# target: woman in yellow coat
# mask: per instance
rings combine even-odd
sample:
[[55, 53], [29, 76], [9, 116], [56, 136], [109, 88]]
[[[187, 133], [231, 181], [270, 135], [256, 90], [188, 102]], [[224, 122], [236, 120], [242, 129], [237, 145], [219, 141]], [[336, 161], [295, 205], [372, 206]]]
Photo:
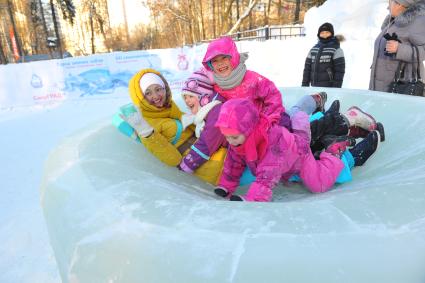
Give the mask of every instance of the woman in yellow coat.
[[[133, 76], [129, 83], [129, 91], [131, 99], [137, 110], [134, 114], [125, 119], [136, 131], [145, 147], [161, 161], [170, 166], [175, 166], [179, 165], [182, 159], [187, 153], [192, 144], [196, 141], [192, 127], [183, 128], [181, 121], [183, 114], [179, 109], [172, 99], [171, 91], [167, 82], [163, 76], [158, 72], [152, 69], [143, 69]], [[223, 152], [220, 151], [215, 154], [205, 163], [194, 172], [197, 176], [205, 181], [215, 185], [220, 175], [223, 163]]]

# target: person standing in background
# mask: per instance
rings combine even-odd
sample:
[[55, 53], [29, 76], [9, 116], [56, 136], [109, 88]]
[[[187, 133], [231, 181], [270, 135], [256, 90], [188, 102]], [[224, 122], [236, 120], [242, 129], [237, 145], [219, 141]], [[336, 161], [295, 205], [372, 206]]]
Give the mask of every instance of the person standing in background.
[[[375, 41], [374, 48], [374, 53], [371, 71], [369, 89], [372, 90], [387, 92], [390, 84], [394, 79], [396, 71], [400, 61], [406, 64], [404, 75], [404, 80], [410, 80], [412, 75], [412, 68], [417, 68], [416, 62], [419, 55], [420, 68], [420, 77], [424, 79], [425, 73], [423, 62], [425, 59], [425, 0], [389, 0], [389, 9], [390, 13], [383, 22], [382, 30]], [[414, 62], [412, 62], [412, 54], [414, 47], [418, 48], [419, 54], [414, 53]]]
[[345, 72], [345, 60], [343, 51], [340, 47], [340, 42], [344, 40], [344, 37], [340, 35], [334, 37], [334, 29], [332, 23], [324, 23], [319, 27], [317, 36], [319, 40], [317, 44], [310, 50], [306, 59], [303, 74], [302, 86], [333, 87], [341, 88]]

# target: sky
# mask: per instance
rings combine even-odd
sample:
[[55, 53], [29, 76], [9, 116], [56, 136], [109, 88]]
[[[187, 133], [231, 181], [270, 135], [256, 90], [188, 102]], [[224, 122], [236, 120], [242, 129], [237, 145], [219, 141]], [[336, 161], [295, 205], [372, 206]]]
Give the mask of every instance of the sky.
[[[0, 282], [15, 283], [47, 283], [60, 282], [60, 278], [41, 209], [39, 189], [47, 154], [58, 145], [64, 137], [94, 122], [110, 119], [120, 105], [130, 102], [128, 98], [104, 98], [66, 102], [58, 106], [46, 105], [0, 108], [0, 130], [2, 134], [0, 141], [0, 161], [2, 165], [0, 172], [1, 185], [0, 214]], [[309, 49], [316, 41], [316, 32], [319, 25], [327, 20], [334, 23], [336, 33], [343, 33], [347, 39], [342, 46], [349, 64], [343, 87], [367, 90], [369, 65], [372, 57], [372, 48], [374, 37], [378, 34], [380, 25], [387, 12], [387, 0], [328, 0], [322, 7], [314, 8], [307, 12], [305, 22], [307, 37], [288, 40], [284, 42], [274, 41], [263, 43], [238, 43], [239, 51], [250, 51], [248, 67], [270, 78], [279, 86], [298, 86], [301, 82], [303, 61]], [[134, 22], [147, 18], [144, 12], [139, 13], [140, 1], [134, 0], [127, 0], [126, 4], [129, 21]], [[118, 22], [122, 16], [121, 1], [109, 1], [115, 5], [112, 10], [117, 12], [110, 17]], [[285, 59], [279, 64], [269, 64], [281, 55]], [[7, 92], [13, 96], [13, 88]], [[18, 83], [19, 74], [17, 69], [16, 78]], [[178, 54], [180, 50], [176, 49], [174, 53]]]

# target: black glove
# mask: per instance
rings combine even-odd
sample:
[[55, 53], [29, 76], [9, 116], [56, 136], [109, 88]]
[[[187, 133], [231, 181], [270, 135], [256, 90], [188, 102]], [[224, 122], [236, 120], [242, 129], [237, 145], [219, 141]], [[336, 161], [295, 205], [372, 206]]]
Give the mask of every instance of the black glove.
[[[392, 35], [389, 34], [389, 33], [387, 33], [383, 36], [387, 41], [392, 40], [396, 41], [400, 43], [402, 42], [398, 39], [398, 35], [396, 33], [392, 33]], [[394, 56], [396, 55], [393, 53], [388, 53], [385, 48], [384, 51], [384, 55], [389, 56], [395, 57]]]
[[392, 35], [391, 35], [388, 33], [387, 33], [383, 36], [387, 41], [392, 40], [396, 41], [400, 43], [402, 42], [398, 39], [398, 35], [396, 33], [392, 33]]

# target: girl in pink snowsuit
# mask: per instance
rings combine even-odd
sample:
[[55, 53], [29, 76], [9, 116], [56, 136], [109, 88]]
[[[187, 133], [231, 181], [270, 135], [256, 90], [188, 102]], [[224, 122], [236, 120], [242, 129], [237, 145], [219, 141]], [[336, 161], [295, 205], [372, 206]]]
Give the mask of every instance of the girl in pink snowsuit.
[[[337, 155], [346, 149], [341, 148], [328, 152], [322, 152], [319, 160], [315, 160], [310, 149], [310, 126], [308, 114], [299, 111], [292, 118], [293, 133], [289, 132], [286, 128], [278, 125], [273, 125], [261, 114], [250, 100], [244, 99], [233, 99], [223, 103], [216, 125], [225, 136], [230, 145], [225, 161], [223, 171], [214, 193], [223, 197], [230, 197], [230, 200], [238, 201], [242, 200], [249, 201], [272, 201], [272, 190], [280, 180], [287, 181], [293, 174], [298, 174], [306, 187], [313, 193], [327, 192], [333, 185], [344, 165]], [[238, 185], [238, 183], [246, 165], [256, 177], [245, 196], [233, 195]]]
[[288, 120], [282, 124], [289, 123], [289, 116], [284, 114], [285, 108], [283, 107], [281, 94], [272, 81], [255, 72], [246, 69], [245, 62], [248, 57], [246, 53], [239, 53], [233, 40], [229, 37], [222, 37], [213, 41], [209, 44], [205, 55], [203, 59], [203, 65], [209, 71], [209, 75], [215, 83], [214, 90], [227, 100], [235, 98], [249, 98], [255, 105], [259, 111], [268, 119], [271, 124], [280, 123], [282, 114]]

